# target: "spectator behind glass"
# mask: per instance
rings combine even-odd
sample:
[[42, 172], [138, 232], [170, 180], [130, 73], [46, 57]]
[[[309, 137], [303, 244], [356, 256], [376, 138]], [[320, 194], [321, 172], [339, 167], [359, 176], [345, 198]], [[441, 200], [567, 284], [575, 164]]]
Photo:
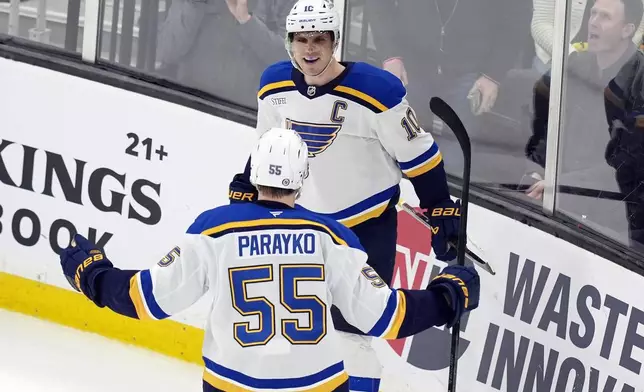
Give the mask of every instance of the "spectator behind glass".
[[[536, 54], [533, 64], [534, 69], [543, 74], [549, 69], [552, 55], [554, 24], [555, 0], [533, 0], [533, 15], [531, 23], [531, 33], [534, 40]], [[587, 23], [593, 2], [586, 0], [572, 0], [571, 6], [570, 25], [569, 30], [571, 39], [570, 41], [569, 52], [582, 48], [588, 33], [588, 25]], [[638, 43], [644, 29], [644, 23], [639, 23], [638, 31], [633, 38], [634, 43]]]
[[[467, 128], [473, 143], [473, 178], [504, 177], [503, 169], [515, 166], [507, 163], [508, 152], [497, 147], [505, 142], [505, 137], [494, 129], [485, 128], [482, 120], [495, 106], [500, 89], [500, 84], [508, 71], [515, 66], [523, 45], [522, 38], [528, 38], [531, 0], [370, 0], [365, 3], [365, 17], [369, 21], [379, 65], [399, 77], [407, 87], [408, 100], [415, 109], [420, 125], [427, 131], [433, 132], [444, 153], [446, 168], [450, 173], [461, 174], [461, 151], [450, 130], [442, 130], [441, 122], [434, 123], [434, 118], [428, 107], [428, 101], [433, 96], [439, 96], [452, 106]], [[521, 164], [523, 158], [519, 149], [514, 159]], [[489, 153], [486, 146], [491, 146], [496, 151]]]
[[615, 169], [615, 175], [621, 191], [625, 197], [629, 230], [630, 246], [644, 254], [644, 53], [637, 51], [609, 84], [605, 91], [605, 106], [610, 135], [605, 154], [607, 163]]
[[[534, 40], [536, 54], [534, 59], [533, 66], [535, 70], [543, 74], [549, 70], [552, 56], [554, 25], [555, 0], [533, 0], [533, 15], [531, 23], [531, 33]], [[573, 37], [577, 35], [581, 25], [588, 0], [572, 0], [569, 25], [570, 36]], [[571, 45], [570, 52], [574, 50]]]
[[[627, 242], [627, 223], [624, 217], [624, 203], [620, 200], [611, 200], [605, 196], [612, 193], [619, 195], [619, 190], [612, 169], [603, 161], [604, 151], [610, 137], [605, 130], [604, 103], [604, 89], [637, 50], [631, 39], [641, 21], [644, 10], [641, 0], [597, 0], [593, 4], [589, 14], [587, 47], [584, 51], [570, 53], [566, 71], [566, 84], [564, 100], [564, 116], [562, 126], [558, 185], [565, 187], [566, 191], [559, 190], [557, 198], [557, 209], [614, 238]], [[529, 141], [526, 150], [529, 158], [540, 166], [536, 173], [530, 173], [535, 178], [542, 178], [545, 159], [550, 87], [550, 76], [549, 72], [535, 85], [533, 135]], [[541, 200], [545, 181], [537, 181], [527, 192], [528, 196]]]
[[430, 96], [441, 96], [449, 103], [471, 114], [468, 94], [475, 89], [481, 92], [480, 104], [474, 110], [477, 115], [489, 111], [494, 105], [498, 92], [498, 83], [512, 66], [519, 52], [519, 44], [516, 40], [517, 22], [525, 12], [518, 12], [523, 9], [519, 4], [527, 1], [521, 0], [499, 2], [490, 0], [370, 0], [365, 5], [365, 12], [370, 23], [376, 49], [382, 67], [399, 77], [407, 87], [410, 102], [416, 109], [422, 125], [430, 130], [432, 121], [426, 109]]
[[286, 58], [284, 47], [285, 28], [284, 21], [296, 0], [223, 0], [174, 0], [160, 31], [158, 57], [162, 65], [158, 71], [183, 85], [204, 91], [223, 99], [256, 109], [256, 92], [261, 74], [268, 65]]

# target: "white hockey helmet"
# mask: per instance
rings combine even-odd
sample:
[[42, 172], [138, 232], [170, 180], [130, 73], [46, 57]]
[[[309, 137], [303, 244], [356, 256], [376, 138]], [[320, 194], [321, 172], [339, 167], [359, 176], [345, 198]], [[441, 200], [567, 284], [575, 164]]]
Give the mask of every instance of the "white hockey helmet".
[[297, 63], [293, 58], [291, 46], [294, 33], [303, 32], [323, 32], [328, 31], [333, 34], [333, 52], [335, 52], [338, 46], [340, 41], [341, 19], [339, 14], [335, 8], [332, 0], [299, 0], [292, 8], [286, 19], [286, 48], [293, 64], [298, 70], [302, 71]]
[[295, 131], [288, 129], [272, 128], [261, 136], [255, 148], [251, 154], [251, 161], [250, 182], [255, 186], [263, 186], [286, 189], [297, 190], [301, 188], [304, 180], [308, 175], [308, 152], [307, 145]]

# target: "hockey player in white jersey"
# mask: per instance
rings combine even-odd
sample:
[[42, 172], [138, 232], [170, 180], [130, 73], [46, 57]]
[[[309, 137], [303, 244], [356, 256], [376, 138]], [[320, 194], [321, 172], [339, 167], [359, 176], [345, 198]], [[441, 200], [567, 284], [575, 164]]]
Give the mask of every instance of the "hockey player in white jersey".
[[[438, 260], [451, 261], [456, 257], [456, 249], [449, 246], [449, 242], [457, 243], [460, 220], [460, 202], [451, 201], [442, 156], [432, 136], [420, 127], [414, 111], [407, 102], [405, 88], [398, 78], [388, 72], [365, 63], [337, 62], [333, 54], [340, 41], [341, 18], [329, 0], [300, 0], [295, 4], [286, 21], [286, 47], [291, 60], [270, 65], [262, 75], [258, 92], [257, 131], [259, 135], [273, 127], [286, 127], [297, 131], [308, 145], [312, 171], [306, 189], [298, 203], [310, 210], [340, 221], [357, 235], [369, 256], [369, 263], [386, 283], [391, 284], [396, 256], [397, 212], [395, 208], [400, 192], [399, 184], [404, 174], [411, 182], [420, 201], [420, 206], [425, 209], [433, 227], [432, 247]], [[352, 334], [342, 334], [347, 340], [343, 346], [347, 349], [346, 363], [355, 391], [377, 392], [381, 369], [366, 333], [349, 324], [334, 306], [332, 313], [336, 329]], [[232, 202], [255, 200], [256, 191], [248, 179], [250, 168], [248, 164], [243, 174], [237, 174], [231, 183], [229, 195]]]
[[472, 267], [449, 266], [430, 283], [426, 290], [391, 290], [367, 263], [367, 256], [354, 233], [334, 220], [311, 212], [295, 204], [308, 171], [308, 151], [306, 145], [293, 130], [272, 129], [262, 136], [251, 156], [251, 180], [259, 189], [259, 200], [255, 203], [233, 204], [206, 211], [199, 215], [176, 248], [150, 269], [133, 271], [114, 268], [104, 251], [80, 235], [60, 254], [63, 272], [74, 288], [81, 291], [99, 307], [107, 307], [120, 314], [139, 319], [164, 319], [189, 307], [209, 290], [214, 290], [214, 301], [207, 319], [203, 349], [204, 370], [203, 391], [348, 391], [348, 376], [344, 368], [340, 341], [330, 314], [331, 305], [335, 304], [350, 322], [373, 336], [392, 339], [408, 336], [436, 325], [453, 325], [463, 314], [477, 308], [479, 298], [479, 276]]

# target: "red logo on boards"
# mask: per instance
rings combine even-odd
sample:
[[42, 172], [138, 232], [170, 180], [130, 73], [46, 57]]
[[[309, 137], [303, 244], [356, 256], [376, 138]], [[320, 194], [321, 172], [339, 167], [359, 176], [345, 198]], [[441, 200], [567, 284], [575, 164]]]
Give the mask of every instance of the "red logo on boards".
[[[431, 250], [431, 235], [429, 230], [405, 211], [401, 210], [398, 214], [397, 241], [397, 249], [392, 284], [395, 288], [415, 289], [419, 289], [423, 288], [423, 278], [427, 269], [429, 257]], [[388, 343], [399, 356], [403, 354], [406, 339], [388, 340]], [[417, 210], [422, 211], [419, 207]]]
[[[445, 265], [437, 265], [431, 255], [431, 233], [429, 229], [402, 209], [398, 214], [397, 241], [397, 250], [392, 283], [393, 288], [416, 289], [424, 289], [432, 277], [436, 276]], [[411, 365], [426, 370], [439, 370], [449, 367], [450, 338], [452, 334], [443, 328], [431, 328], [413, 337], [387, 341], [394, 351]], [[459, 358], [467, 349], [470, 342], [462, 338], [459, 348]], [[461, 327], [461, 332], [466, 327], [467, 321], [465, 316]]]

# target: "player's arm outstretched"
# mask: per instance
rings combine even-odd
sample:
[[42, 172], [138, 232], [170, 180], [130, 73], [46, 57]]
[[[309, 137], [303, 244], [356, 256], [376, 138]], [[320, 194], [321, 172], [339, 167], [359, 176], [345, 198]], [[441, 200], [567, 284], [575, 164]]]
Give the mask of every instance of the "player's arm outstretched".
[[392, 104], [389, 109], [375, 115], [375, 126], [380, 142], [388, 153], [398, 164], [402, 172], [411, 182], [420, 201], [420, 207], [427, 210], [426, 214], [433, 228], [432, 246], [438, 260], [450, 261], [456, 258], [456, 248], [450, 247], [449, 242], [458, 243], [458, 231], [460, 223], [460, 200], [453, 201], [450, 197], [445, 169], [442, 155], [431, 134], [423, 130], [414, 111], [406, 99], [406, 89], [398, 78], [385, 71], [382, 75], [384, 84], [390, 86], [388, 96]]
[[462, 315], [477, 308], [479, 304], [480, 283], [478, 274], [474, 268], [455, 265], [447, 267], [431, 281], [425, 290], [391, 289], [366, 262], [367, 257], [356, 238], [352, 240], [354, 233], [347, 233], [342, 236], [346, 239], [349, 246], [335, 245], [328, 251], [326, 259], [330, 261], [326, 265], [333, 302], [340, 310], [347, 321], [369, 335], [389, 339], [402, 338], [416, 334], [434, 326], [446, 325], [451, 328]]
[[63, 273], [74, 289], [80, 291], [99, 307], [107, 307], [115, 312], [132, 318], [161, 320], [189, 307], [208, 291], [207, 263], [202, 261], [202, 255], [213, 255], [208, 243], [210, 237], [188, 233], [181, 244], [175, 247], [160, 261], [150, 269], [138, 270], [122, 270], [114, 267], [107, 257], [103, 249], [98, 248], [95, 244], [78, 234], [74, 236], [72, 244], [61, 252], [60, 257]]

